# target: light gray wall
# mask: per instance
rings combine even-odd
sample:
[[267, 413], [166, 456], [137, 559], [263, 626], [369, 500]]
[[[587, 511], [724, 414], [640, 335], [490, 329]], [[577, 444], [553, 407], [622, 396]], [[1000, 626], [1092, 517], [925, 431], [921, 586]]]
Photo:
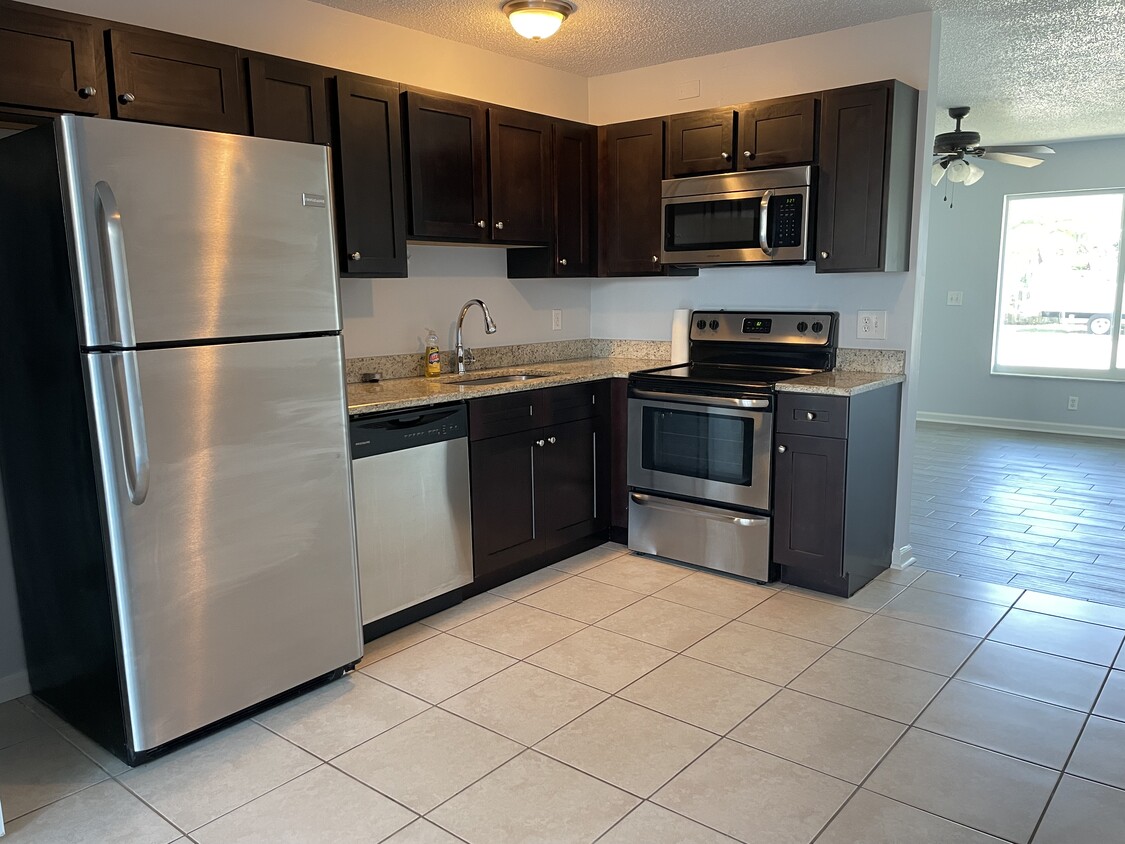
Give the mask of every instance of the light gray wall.
[[[1125, 433], [1125, 384], [1069, 379], [990, 374], [1004, 196], [1011, 194], [1125, 186], [1125, 138], [1051, 144], [1057, 153], [1034, 170], [985, 162], [986, 175], [972, 187], [956, 186], [951, 209], [942, 198], [947, 194], [943, 182], [930, 195], [929, 252], [921, 329], [919, 393], [919, 412], [1017, 421], [1049, 431], [1070, 425], [1117, 429]], [[963, 291], [963, 306], [946, 306], [948, 291]], [[1079, 411], [1066, 411], [1067, 400], [1072, 395], [1080, 397]]]

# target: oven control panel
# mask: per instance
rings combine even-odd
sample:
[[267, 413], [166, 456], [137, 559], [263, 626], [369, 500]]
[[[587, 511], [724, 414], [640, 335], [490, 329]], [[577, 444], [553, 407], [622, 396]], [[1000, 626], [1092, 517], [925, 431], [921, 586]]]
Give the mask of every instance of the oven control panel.
[[811, 345], [829, 346], [835, 343], [838, 314], [831, 312], [753, 312], [731, 311], [695, 311], [692, 315], [692, 325], [690, 338], [694, 343], [704, 341], [782, 344], [806, 346]]

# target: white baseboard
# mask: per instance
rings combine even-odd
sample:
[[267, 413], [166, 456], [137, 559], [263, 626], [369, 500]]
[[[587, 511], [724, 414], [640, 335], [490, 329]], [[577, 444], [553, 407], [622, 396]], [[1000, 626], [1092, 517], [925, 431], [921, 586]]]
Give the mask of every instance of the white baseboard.
[[30, 688], [29, 679], [26, 670], [24, 670], [0, 677], [0, 703], [30, 694]]
[[1125, 439], [1125, 428], [1120, 428], [1062, 423], [1058, 423], [941, 413], [919, 411], [916, 415], [918, 421], [931, 423], [1016, 430], [1089, 437]]
[[912, 545], [907, 544], [895, 550], [891, 563], [890, 568], [897, 570], [901, 570], [909, 567], [916, 563], [916, 559], [913, 555]]

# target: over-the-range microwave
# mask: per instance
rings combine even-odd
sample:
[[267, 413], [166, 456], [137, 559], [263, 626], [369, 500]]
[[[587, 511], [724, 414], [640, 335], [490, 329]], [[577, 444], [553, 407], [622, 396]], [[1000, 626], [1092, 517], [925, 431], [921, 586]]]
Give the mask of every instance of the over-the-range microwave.
[[663, 237], [661, 259], [664, 264], [697, 266], [772, 262], [777, 263], [801, 263], [813, 258], [812, 247], [815, 167], [805, 166], [670, 179], [662, 182]]

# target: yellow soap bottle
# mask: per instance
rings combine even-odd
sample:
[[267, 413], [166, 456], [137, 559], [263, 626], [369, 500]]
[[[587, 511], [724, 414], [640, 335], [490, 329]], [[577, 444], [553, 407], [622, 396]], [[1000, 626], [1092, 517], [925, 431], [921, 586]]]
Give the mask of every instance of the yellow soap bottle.
[[441, 366], [440, 353], [438, 345], [438, 338], [435, 332], [431, 329], [427, 329], [428, 333], [426, 340], [426, 344], [424, 360], [424, 373], [426, 377], [435, 377], [441, 375]]

